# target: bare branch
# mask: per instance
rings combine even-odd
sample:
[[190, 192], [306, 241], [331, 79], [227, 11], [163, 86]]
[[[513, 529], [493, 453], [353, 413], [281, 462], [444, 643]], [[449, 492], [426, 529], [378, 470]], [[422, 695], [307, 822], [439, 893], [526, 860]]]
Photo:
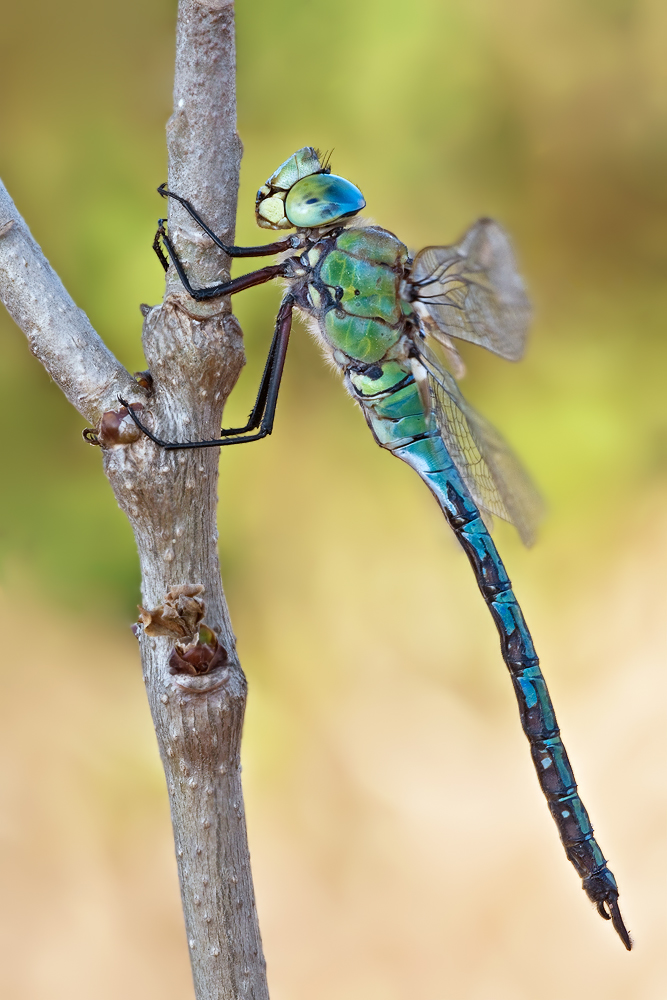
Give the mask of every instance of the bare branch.
[[[238, 182], [242, 145], [236, 131], [234, 4], [229, 0], [181, 0], [177, 27], [174, 93], [174, 110], [167, 127], [169, 162], [168, 188], [192, 200], [213, 230], [225, 240], [233, 241], [236, 216]], [[201, 231], [177, 202], [169, 200], [169, 231], [199, 281], [219, 280], [220, 271], [229, 267], [225, 256]], [[168, 291], [182, 289], [172, 270]], [[212, 307], [207, 305], [203, 312], [210, 312]]]
[[[247, 691], [221, 586], [217, 549], [216, 512], [219, 453], [215, 450], [164, 453], [144, 438], [128, 448], [110, 448], [105, 453], [105, 467], [120, 504], [133, 522], [141, 562], [143, 603], [150, 612], [161, 606], [173, 586], [204, 587], [206, 621], [226, 651], [226, 660], [200, 676], [173, 672], [175, 641], [141, 630], [140, 641], [145, 681], [168, 786], [184, 912], [197, 1000], [268, 1000], [268, 991], [251, 877], [240, 776], [240, 743]], [[191, 199], [216, 231], [233, 242], [241, 147], [236, 131], [234, 3], [217, 1], [179, 0], [173, 113], [168, 125], [169, 188]], [[147, 413], [156, 430], [171, 440], [201, 440], [219, 433], [223, 405], [244, 363], [240, 331], [225, 298], [195, 304], [169, 271], [165, 304], [150, 311], [144, 322], [143, 345], [155, 385]], [[170, 234], [198, 284], [217, 277], [229, 262], [174, 202], [170, 202]]]
[[103, 343], [83, 311], [76, 306], [31, 234], [4, 186], [0, 180], [0, 298], [17, 324], [27, 336], [32, 351], [79, 412], [92, 422], [96, 422], [104, 411], [118, 407], [117, 394], [138, 388], [134, 380]]
[[[216, 507], [219, 456], [216, 450], [165, 453], [144, 436], [122, 430], [122, 414], [107, 413], [99, 435], [106, 475], [135, 532], [142, 573], [142, 626], [138, 626], [143, 672], [169, 792], [183, 905], [197, 1000], [267, 1000], [268, 992], [251, 877], [240, 776], [240, 742], [247, 691], [221, 586], [217, 549]], [[162, 305], [146, 311], [142, 340], [151, 375], [142, 389], [117, 362], [63, 288], [4, 190], [0, 187], [0, 293], [10, 313], [29, 338], [31, 348], [74, 405], [90, 420], [97, 422], [103, 411], [118, 410], [117, 393], [144, 403], [143, 419], [170, 440], [199, 440], [218, 435], [225, 400], [234, 385], [244, 360], [240, 331], [226, 299], [195, 304], [168, 274], [168, 295]], [[168, 125], [169, 185], [192, 200], [219, 234], [233, 240], [241, 146], [236, 134], [234, 8], [230, 0], [179, 0], [174, 113]], [[192, 226], [178, 205], [170, 202], [170, 232], [198, 284], [218, 276], [227, 264], [224, 254]]]

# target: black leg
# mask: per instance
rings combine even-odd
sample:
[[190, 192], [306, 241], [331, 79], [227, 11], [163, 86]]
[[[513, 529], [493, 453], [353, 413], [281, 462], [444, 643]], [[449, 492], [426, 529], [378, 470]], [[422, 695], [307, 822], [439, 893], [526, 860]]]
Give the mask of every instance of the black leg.
[[[159, 438], [143, 425], [127, 401], [119, 397], [121, 404], [126, 407], [131, 418], [140, 430], [156, 444], [167, 450], [175, 450], [208, 447], [217, 447], [260, 440], [272, 433], [278, 396], [291, 329], [293, 298], [288, 294], [283, 300], [277, 317], [275, 331], [256, 401], [245, 428], [223, 429], [219, 439], [197, 442], [167, 442]], [[257, 433], [240, 436], [247, 431], [253, 430], [259, 426]]]
[[292, 249], [297, 249], [302, 245], [302, 241], [297, 235], [293, 235], [284, 240], [269, 244], [253, 247], [247, 247], [229, 246], [225, 244], [214, 234], [188, 200], [170, 191], [163, 184], [157, 189], [160, 196], [172, 198], [181, 204], [193, 219], [222, 250], [230, 257], [251, 257], [271, 255]]
[[158, 222], [158, 229], [155, 235], [152, 247], [158, 258], [165, 272], [169, 269], [169, 258], [164, 253], [160, 244], [160, 238], [166, 234], [163, 227], [164, 220], [160, 219]]
[[244, 427], [221, 430], [221, 437], [244, 434], [259, 427], [266, 409], [268, 394], [275, 366], [276, 356], [279, 346], [281, 335], [281, 315], [279, 311], [273, 337], [265, 365], [254, 406]]
[[198, 289], [192, 287], [181, 262], [170, 240], [163, 227], [164, 220], [160, 220], [160, 224], [154, 240], [153, 247], [164, 266], [169, 264], [160, 247], [160, 241], [162, 241], [177, 272], [184, 286], [189, 294], [198, 301], [205, 300], [235, 293], [268, 281], [275, 277], [285, 275], [287, 271], [287, 263], [271, 265], [227, 282]]

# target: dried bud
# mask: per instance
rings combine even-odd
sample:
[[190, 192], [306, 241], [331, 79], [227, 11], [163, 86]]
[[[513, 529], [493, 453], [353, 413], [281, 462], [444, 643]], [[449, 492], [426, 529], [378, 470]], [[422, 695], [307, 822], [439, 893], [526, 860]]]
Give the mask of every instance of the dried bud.
[[204, 675], [228, 662], [227, 652], [223, 646], [218, 643], [216, 635], [209, 627], [202, 623], [200, 626], [197, 641], [184, 645], [177, 643], [172, 651], [169, 661], [169, 673], [174, 674]]
[[[141, 436], [141, 432], [130, 418], [128, 408], [123, 406], [117, 411], [112, 410], [104, 412], [98, 428], [84, 428], [83, 437], [86, 442], [92, 445], [98, 445], [104, 448], [132, 443]], [[131, 408], [136, 411], [141, 411], [144, 406], [140, 403], [132, 403]]]
[[150, 370], [146, 370], [144, 371], [138, 371], [133, 373], [133, 377], [137, 383], [145, 389], [151, 392], [153, 388], [153, 379]]
[[150, 636], [163, 635], [181, 639], [193, 639], [205, 612], [205, 602], [198, 596], [205, 590], [201, 584], [176, 586], [167, 593], [163, 604], [150, 611], [139, 606], [139, 621], [143, 624], [145, 633]]

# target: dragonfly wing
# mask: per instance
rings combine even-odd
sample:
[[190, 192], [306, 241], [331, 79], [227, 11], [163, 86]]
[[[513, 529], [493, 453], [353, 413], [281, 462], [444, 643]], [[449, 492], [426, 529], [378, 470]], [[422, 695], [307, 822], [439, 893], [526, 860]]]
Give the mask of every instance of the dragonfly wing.
[[421, 361], [427, 374], [434, 416], [446, 447], [474, 501], [482, 510], [514, 523], [524, 544], [531, 545], [543, 510], [542, 500], [524, 468], [497, 430], [464, 399], [453, 377], [443, 368], [438, 359], [424, 343], [419, 345]]
[[459, 243], [451, 246], [434, 246], [423, 249], [415, 257], [409, 278], [413, 300], [421, 304], [430, 320], [429, 331], [439, 340], [438, 332], [479, 345], [509, 360], [519, 360], [523, 354], [531, 309], [508, 237], [500, 225], [490, 219], [479, 219], [468, 231]]

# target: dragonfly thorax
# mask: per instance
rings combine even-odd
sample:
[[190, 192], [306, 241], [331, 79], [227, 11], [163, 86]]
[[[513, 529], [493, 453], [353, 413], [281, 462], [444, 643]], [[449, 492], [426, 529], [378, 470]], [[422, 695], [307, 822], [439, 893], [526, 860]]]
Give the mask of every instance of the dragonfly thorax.
[[408, 255], [406, 247], [392, 234], [376, 227], [348, 228], [341, 227], [310, 243], [304, 253], [292, 259], [292, 273], [288, 278], [295, 304], [315, 320], [319, 338], [342, 368], [348, 363], [373, 364], [395, 354], [406, 329], [406, 305], [400, 300], [399, 291]]

